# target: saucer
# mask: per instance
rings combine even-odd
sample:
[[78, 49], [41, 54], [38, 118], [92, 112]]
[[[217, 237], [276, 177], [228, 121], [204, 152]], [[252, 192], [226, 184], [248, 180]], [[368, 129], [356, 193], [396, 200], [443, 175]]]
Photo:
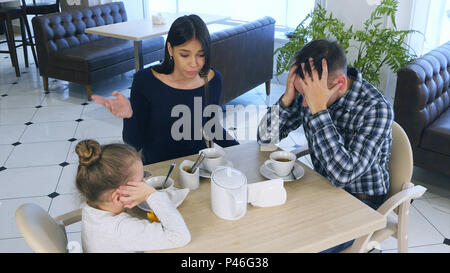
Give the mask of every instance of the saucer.
[[[170, 190], [165, 192], [168, 196], [172, 203], [173, 203], [175, 207], [178, 207], [184, 200], [189, 192], [188, 188], [179, 189], [174, 187]], [[137, 205], [139, 208], [145, 211], [150, 212], [151, 210], [146, 201], [143, 202]]]
[[293, 173], [295, 174], [295, 178], [292, 173], [292, 172], [287, 176], [281, 177], [266, 167], [265, 163], [261, 165], [260, 170], [261, 175], [268, 179], [275, 179], [280, 178], [284, 180], [285, 182], [294, 181], [299, 179], [303, 177], [305, 172], [302, 166], [298, 165], [299, 164], [294, 164], [294, 168]]
[[[211, 174], [208, 170], [204, 169], [203, 163], [201, 163], [199, 169], [199, 173], [200, 177], [207, 178], [211, 178]], [[225, 158], [226, 162], [224, 163], [223, 163], [220, 165], [219, 166], [233, 167], [233, 163], [230, 160], [226, 159]]]

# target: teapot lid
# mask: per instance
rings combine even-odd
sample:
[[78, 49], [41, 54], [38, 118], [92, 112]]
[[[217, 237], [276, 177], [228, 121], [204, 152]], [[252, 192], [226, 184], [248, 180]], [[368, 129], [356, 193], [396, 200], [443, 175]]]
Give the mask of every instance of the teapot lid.
[[236, 189], [241, 187], [242, 185], [247, 183], [247, 179], [245, 175], [240, 171], [236, 169], [229, 167], [221, 167], [212, 172], [211, 181], [218, 185], [219, 186], [228, 189]]

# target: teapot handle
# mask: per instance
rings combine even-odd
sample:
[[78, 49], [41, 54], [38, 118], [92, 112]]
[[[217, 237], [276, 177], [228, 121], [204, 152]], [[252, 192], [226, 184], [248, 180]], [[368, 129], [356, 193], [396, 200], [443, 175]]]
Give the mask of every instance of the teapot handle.
[[[243, 200], [239, 196], [239, 192], [242, 190], [240, 189], [236, 189], [234, 190], [226, 191], [233, 197], [234, 203], [234, 215], [236, 215], [235, 218], [240, 218], [245, 214], [246, 210], [247, 202]], [[244, 196], [246, 197], [247, 196], [247, 192]]]

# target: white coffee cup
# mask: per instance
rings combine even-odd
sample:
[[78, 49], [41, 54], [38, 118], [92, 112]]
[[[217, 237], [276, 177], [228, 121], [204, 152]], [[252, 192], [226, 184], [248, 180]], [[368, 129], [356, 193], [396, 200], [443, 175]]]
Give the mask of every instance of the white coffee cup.
[[225, 153], [223, 150], [215, 148], [209, 148], [199, 151], [199, 153], [202, 152], [205, 154], [205, 157], [202, 164], [206, 170], [210, 172], [211, 173], [219, 166], [224, 163], [223, 162]]
[[[164, 184], [164, 180], [165, 180], [166, 176], [154, 176], [156, 177], [152, 177], [144, 182], [146, 183], [154, 188], [159, 191], [168, 191], [172, 189], [174, 184], [174, 180], [171, 178], [170, 177], [168, 178], [166, 183]], [[163, 183], [164, 185], [164, 189], [163, 187]]]
[[266, 161], [265, 166], [270, 170], [279, 176], [282, 177], [289, 175], [289, 174], [293, 168], [295, 163], [296, 157], [294, 154], [286, 151], [278, 151], [270, 154], [270, 161]]
[[189, 160], [185, 160], [179, 165], [180, 183], [182, 188], [188, 188], [192, 190], [198, 189], [199, 185], [199, 169], [198, 167], [194, 173], [190, 173], [184, 170], [185, 168], [189, 167], [189, 169], [193, 166], [194, 162]]

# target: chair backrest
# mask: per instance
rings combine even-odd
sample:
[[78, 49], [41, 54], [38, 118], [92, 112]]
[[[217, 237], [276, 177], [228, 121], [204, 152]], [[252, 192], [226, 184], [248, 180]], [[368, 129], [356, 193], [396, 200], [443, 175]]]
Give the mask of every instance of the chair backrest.
[[93, 34], [86, 34], [85, 29], [87, 28], [123, 22], [127, 21], [126, 11], [123, 2], [113, 2], [113, 3], [101, 5], [89, 8], [77, 9], [71, 11], [44, 15], [35, 17], [32, 20], [33, 27], [36, 38], [37, 49], [39, 57], [39, 63], [41, 63], [41, 57], [46, 56], [57, 51], [79, 46], [82, 44], [95, 40], [105, 38], [104, 36]]
[[54, 219], [43, 209], [41, 207], [34, 204], [23, 204], [16, 210], [15, 215], [16, 224], [20, 232], [33, 251], [39, 253], [63, 253], [67, 252], [67, 247], [68, 241], [64, 225], [60, 224]]
[[392, 125], [392, 142], [390, 160], [389, 158], [390, 190], [388, 196], [388, 198], [392, 196], [401, 191], [404, 184], [411, 181], [413, 169], [413, 156], [411, 146], [408, 137], [405, 132], [399, 124], [394, 121]]
[[[262, 84], [271, 80], [273, 76], [273, 63], [275, 20], [268, 16], [263, 18], [215, 32], [211, 32], [211, 66], [220, 71], [223, 79], [222, 96], [219, 104], [223, 104]], [[241, 76], [245, 74], [245, 79]]]

